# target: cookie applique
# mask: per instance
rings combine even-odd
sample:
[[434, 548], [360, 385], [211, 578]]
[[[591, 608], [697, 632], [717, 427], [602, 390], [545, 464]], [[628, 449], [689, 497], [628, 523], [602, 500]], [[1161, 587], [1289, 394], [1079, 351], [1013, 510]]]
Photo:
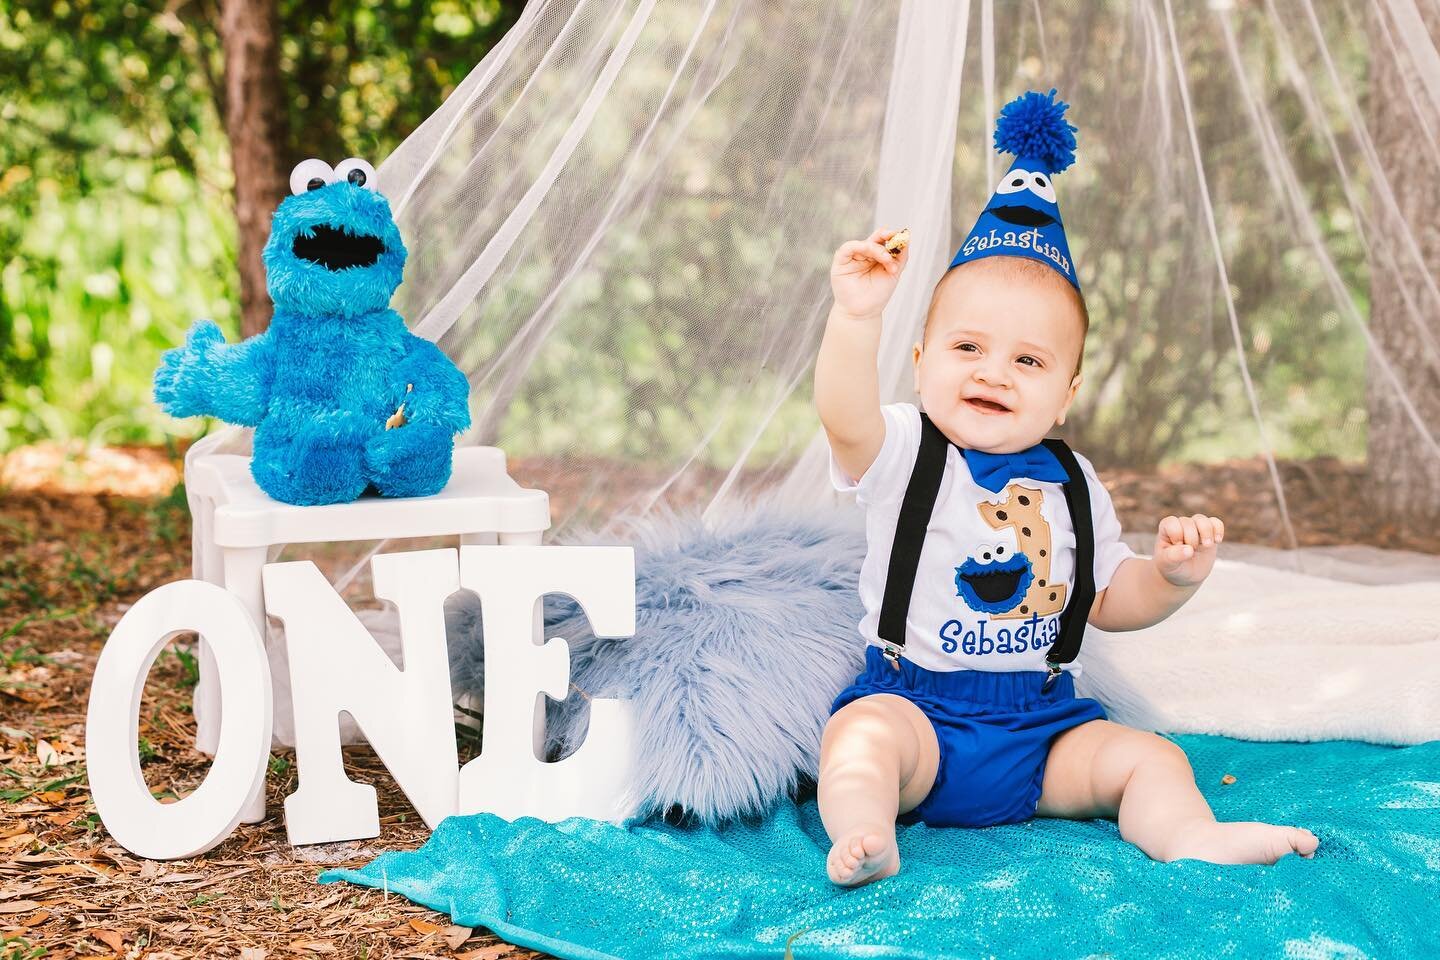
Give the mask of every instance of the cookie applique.
[[1051, 583], [1051, 564], [1053, 553], [1050, 526], [1042, 514], [1043, 495], [1040, 490], [1018, 484], [1011, 484], [1005, 488], [1006, 499], [1000, 503], [979, 503], [976, 508], [989, 525], [998, 530], [1008, 528], [1014, 530], [1019, 551], [1029, 562], [1031, 578], [1020, 602], [1001, 610], [992, 610], [992, 619], [1027, 618], [1033, 615], [1043, 616], [1063, 611], [1066, 598], [1066, 584]]

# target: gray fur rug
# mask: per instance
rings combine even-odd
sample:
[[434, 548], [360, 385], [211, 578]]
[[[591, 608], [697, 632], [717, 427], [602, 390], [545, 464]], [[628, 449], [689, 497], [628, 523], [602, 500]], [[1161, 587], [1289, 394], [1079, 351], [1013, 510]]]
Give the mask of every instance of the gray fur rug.
[[[577, 603], [563, 594], [548, 596], [543, 603], [547, 637], [563, 637], [571, 646], [571, 681], [590, 696], [632, 701], [637, 734], [636, 770], [642, 817], [654, 814], [710, 825], [765, 813], [776, 801], [814, 784], [821, 734], [833, 698], [864, 666], [864, 646], [856, 627], [863, 612], [856, 589], [866, 541], [858, 517], [829, 512], [805, 518], [756, 507], [706, 528], [697, 515], [668, 515], [628, 523], [618, 539], [581, 534], [560, 541], [575, 544], [623, 543], [635, 548], [637, 624], [634, 638], [596, 639]], [[447, 608], [452, 685], [457, 696], [470, 692], [479, 703], [484, 681], [483, 640], [476, 597]], [[564, 701], [547, 700], [547, 760], [562, 759], [583, 743], [590, 718], [586, 698], [574, 692]]]

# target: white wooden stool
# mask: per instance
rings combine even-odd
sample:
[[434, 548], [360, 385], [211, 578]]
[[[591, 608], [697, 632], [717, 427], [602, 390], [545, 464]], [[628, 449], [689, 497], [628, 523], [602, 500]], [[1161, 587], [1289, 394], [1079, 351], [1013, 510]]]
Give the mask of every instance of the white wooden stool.
[[[275, 501], [258, 488], [250, 473], [248, 456], [222, 453], [203, 454], [187, 461], [185, 479], [194, 525], [197, 571], [242, 601], [267, 642], [274, 688], [275, 744], [293, 747], [293, 724], [288, 675], [282, 668], [285, 656], [267, 630], [261, 573], [273, 545], [293, 543], [329, 543], [457, 535], [460, 543], [538, 545], [550, 522], [548, 496], [544, 491], [522, 488], [507, 474], [504, 450], [495, 447], [469, 446], [455, 449], [451, 480], [437, 495], [419, 498], [387, 498], [369, 495], [351, 503], [317, 506], [296, 506]], [[220, 709], [215, 661], [203, 642], [198, 645], [199, 679], [192, 702], [197, 725], [196, 749], [212, 755], [218, 743]], [[257, 822], [264, 818], [264, 784], [246, 809], [243, 822]]]

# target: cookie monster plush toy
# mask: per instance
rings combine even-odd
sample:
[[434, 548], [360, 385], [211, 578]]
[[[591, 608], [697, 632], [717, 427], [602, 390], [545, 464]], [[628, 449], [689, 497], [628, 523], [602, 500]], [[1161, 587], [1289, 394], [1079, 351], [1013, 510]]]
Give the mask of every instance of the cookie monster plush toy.
[[449, 480], [454, 435], [470, 426], [467, 379], [434, 344], [410, 333], [401, 317], [387, 306], [401, 279], [407, 253], [386, 199], [376, 189], [375, 171], [362, 159], [350, 158], [333, 168], [317, 158], [304, 161], [290, 173], [291, 192], [277, 208], [263, 256], [274, 313], [268, 330], [237, 345], [227, 344], [213, 321], [196, 321], [183, 346], [166, 352], [153, 380], [156, 401], [173, 416], [211, 415], [255, 429], [251, 472], [258, 485], [277, 501], [305, 505], [351, 502], [372, 486], [383, 496], [425, 496], [439, 491]]

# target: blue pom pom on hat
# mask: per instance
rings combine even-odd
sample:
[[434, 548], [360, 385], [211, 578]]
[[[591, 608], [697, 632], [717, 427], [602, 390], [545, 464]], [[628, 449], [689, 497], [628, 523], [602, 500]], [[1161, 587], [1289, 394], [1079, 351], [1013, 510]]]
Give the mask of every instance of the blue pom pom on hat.
[[1075, 160], [1075, 127], [1063, 119], [1068, 104], [1055, 100], [1057, 90], [1051, 89], [1047, 95], [1030, 90], [1005, 105], [997, 119], [994, 141], [996, 150], [1016, 157], [950, 264], [950, 268], [991, 255], [1023, 256], [1049, 265], [1079, 290], [1079, 286], [1060, 215], [1052, 177], [1069, 167]]

